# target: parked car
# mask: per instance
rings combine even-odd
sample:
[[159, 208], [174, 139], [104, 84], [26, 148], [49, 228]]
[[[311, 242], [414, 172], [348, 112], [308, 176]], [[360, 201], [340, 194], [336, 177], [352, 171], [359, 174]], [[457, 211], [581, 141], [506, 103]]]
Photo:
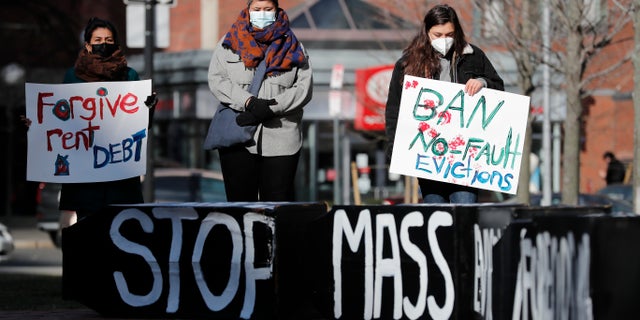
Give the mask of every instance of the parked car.
[[14, 240], [8, 229], [4, 224], [0, 223], [0, 261], [7, 260], [15, 248]]
[[60, 234], [59, 225], [60, 212], [58, 208], [60, 199], [61, 184], [57, 183], [48, 183], [40, 182], [38, 188], [36, 198], [37, 205], [36, 210], [36, 214], [37, 228], [42, 231], [46, 232], [57, 247], [60, 247]]
[[405, 200], [404, 195], [397, 195], [393, 196], [390, 196], [383, 199], [382, 204], [385, 205], [392, 205], [401, 204], [405, 202]]
[[[155, 202], [226, 202], [226, 196], [221, 172], [199, 169], [177, 168], [157, 168], [154, 172]], [[61, 184], [55, 183], [40, 183], [37, 199], [38, 203], [36, 216], [38, 229], [48, 233], [54, 244], [59, 248], [61, 243], [61, 236], [59, 220], [60, 216], [59, 205]]]
[[612, 184], [614, 185], [609, 185], [597, 191], [597, 195], [598, 194], [604, 195], [612, 199], [627, 201], [629, 204], [633, 204], [633, 186], [630, 184]]
[[[478, 203], [493, 203], [502, 202], [506, 200], [510, 196], [503, 193], [493, 191], [485, 190], [479, 190], [478, 195]], [[388, 205], [403, 204], [405, 199], [404, 200], [404, 195], [394, 195], [383, 199], [382, 204], [384, 205]], [[421, 200], [418, 201], [421, 202]]]
[[[633, 207], [625, 201], [613, 199], [601, 194], [588, 194], [580, 193], [578, 199], [578, 205], [583, 206], [611, 206], [612, 213], [617, 214], [633, 214]], [[530, 205], [535, 206], [540, 206], [542, 198], [542, 194], [532, 194], [530, 197]], [[552, 206], [561, 206], [561, 193], [553, 193], [551, 203]], [[515, 201], [515, 198], [507, 201]]]
[[222, 175], [220, 172], [207, 170], [197, 169], [166, 168], [156, 169], [154, 174], [155, 184], [155, 202], [222, 202], [226, 201], [226, 195]]

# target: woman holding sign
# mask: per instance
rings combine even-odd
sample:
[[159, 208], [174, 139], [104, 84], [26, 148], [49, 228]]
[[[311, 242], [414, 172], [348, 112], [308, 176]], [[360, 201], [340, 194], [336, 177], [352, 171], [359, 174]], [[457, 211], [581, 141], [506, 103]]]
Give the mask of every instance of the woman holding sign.
[[[465, 84], [465, 93], [472, 96], [485, 87], [498, 90], [504, 90], [504, 83], [485, 54], [477, 47], [468, 43], [455, 10], [447, 5], [437, 5], [426, 13], [421, 30], [404, 51], [402, 57], [396, 62], [390, 83], [386, 111], [386, 132], [389, 143], [388, 151], [392, 151], [394, 142], [403, 86], [403, 79], [405, 75], [410, 75], [424, 78]], [[424, 203], [475, 203], [477, 199], [477, 189], [449, 183], [422, 179], [418, 179]]]
[[[133, 81], [140, 80], [137, 72], [128, 66], [125, 57], [120, 49], [118, 35], [115, 27], [111, 22], [96, 18], [91, 18], [84, 31], [84, 44], [78, 56], [74, 67], [67, 70], [63, 83], [99, 82], [106, 81]], [[61, 227], [69, 226], [75, 222], [75, 214], [79, 219], [100, 211], [110, 204], [122, 204], [143, 203], [143, 198], [140, 177], [134, 177], [125, 179], [103, 182], [77, 183], [62, 183], [59, 208], [62, 212], [61, 219]], [[145, 105], [151, 108], [158, 102], [154, 93], [145, 100]], [[32, 122], [28, 119], [24, 119], [27, 126]]]
[[312, 72], [306, 52], [290, 28], [287, 14], [278, 5], [277, 0], [249, 0], [247, 6], [240, 14], [220, 43], [215, 46], [209, 68], [208, 79], [210, 89], [220, 103], [238, 112], [235, 122], [240, 126], [257, 126], [251, 142], [221, 146], [210, 142], [215, 135], [224, 136], [226, 132], [216, 132], [205, 139], [205, 148], [218, 148], [226, 193], [227, 201], [294, 201], [294, 180], [302, 143], [302, 125], [303, 107], [310, 101], [312, 94]]

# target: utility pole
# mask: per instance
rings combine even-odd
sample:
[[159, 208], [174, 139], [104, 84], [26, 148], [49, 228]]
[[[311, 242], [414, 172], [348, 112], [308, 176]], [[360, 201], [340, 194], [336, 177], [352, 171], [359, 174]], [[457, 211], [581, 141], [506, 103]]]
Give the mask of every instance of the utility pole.
[[0, 117], [3, 121], [0, 131], [0, 137], [2, 137], [2, 149], [3, 157], [0, 163], [0, 168], [4, 177], [0, 185], [0, 214], [3, 214], [7, 218], [11, 217], [13, 208], [11, 202], [11, 196], [13, 192], [13, 171], [14, 167], [13, 163], [14, 157], [13, 149], [14, 131], [13, 121], [14, 113], [21, 101], [24, 101], [24, 95], [25, 69], [19, 63], [9, 63], [0, 69], [0, 108], [4, 112]]
[[[640, 121], [640, 58], [638, 54], [634, 54], [632, 59], [634, 67], [634, 81], [633, 98], [635, 126], [634, 127], [634, 156], [632, 176], [633, 194], [633, 204], [635, 214], [640, 214], [640, 168], [639, 164], [640, 156], [640, 125], [638, 121]], [[633, 5], [634, 40], [635, 44], [635, 53], [640, 49], [640, 0], [634, 0]]]
[[[145, 76], [147, 79], [151, 79], [153, 85], [154, 65], [155, 37], [155, 14], [156, 0], [145, 0], [145, 45], [144, 50]], [[146, 202], [155, 202], [155, 197], [154, 192], [155, 188], [154, 169], [154, 150], [155, 152], [153, 134], [150, 130], [147, 135], [147, 157], [146, 174], [143, 185], [143, 195]], [[149, 119], [150, 123], [154, 119]]]
[[329, 107], [330, 115], [333, 115], [333, 153], [335, 176], [333, 183], [333, 190], [334, 196], [333, 198], [334, 204], [344, 204], [344, 200], [348, 201], [348, 197], [345, 199], [342, 198], [342, 193], [340, 192], [342, 179], [347, 179], [348, 184], [348, 174], [349, 170], [343, 171], [341, 164], [341, 156], [340, 139], [345, 132], [342, 129], [342, 125], [340, 118], [342, 111], [342, 90], [344, 78], [344, 66], [341, 64], [335, 64], [332, 69], [330, 86]]
[[548, 64], [550, 53], [550, 15], [549, 0], [545, 0], [543, 3], [542, 31], [543, 29], [543, 58], [544, 62], [543, 67], [543, 124], [542, 147], [542, 182], [543, 190], [541, 205], [546, 206], [550, 205], [552, 200], [551, 188], [552, 178], [552, 168], [551, 163], [552, 159], [551, 152], [551, 137], [550, 108], [550, 68]]

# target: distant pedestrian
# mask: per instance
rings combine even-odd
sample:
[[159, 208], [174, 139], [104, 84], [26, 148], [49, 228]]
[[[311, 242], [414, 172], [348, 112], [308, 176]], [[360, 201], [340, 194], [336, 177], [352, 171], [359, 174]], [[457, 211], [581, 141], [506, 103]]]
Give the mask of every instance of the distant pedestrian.
[[624, 182], [626, 171], [626, 166], [619, 160], [616, 157], [612, 152], [608, 151], [603, 154], [603, 158], [607, 165], [606, 173], [600, 175], [603, 175], [607, 185], [615, 184]]

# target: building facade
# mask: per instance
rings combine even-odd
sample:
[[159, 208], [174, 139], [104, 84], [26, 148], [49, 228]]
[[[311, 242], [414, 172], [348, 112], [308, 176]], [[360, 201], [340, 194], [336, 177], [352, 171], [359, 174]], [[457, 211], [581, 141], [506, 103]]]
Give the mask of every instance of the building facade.
[[[305, 144], [298, 174], [299, 200], [324, 200], [347, 204], [352, 201], [349, 164], [360, 154], [367, 154], [372, 187], [367, 197], [373, 200], [402, 192], [402, 182], [389, 180], [384, 153], [385, 144], [383, 132], [358, 130], [353, 124], [356, 113], [356, 70], [393, 64], [416, 31], [426, 11], [434, 2], [430, 1], [334, 0], [279, 0], [280, 6], [287, 11], [294, 31], [309, 52], [314, 75], [314, 93], [312, 101], [305, 109]], [[216, 103], [207, 85], [207, 71], [213, 48], [245, 6], [246, 1], [208, 0], [174, 0], [171, 5], [157, 5], [159, 21], [156, 36], [168, 43], [154, 53], [153, 82], [160, 99], [155, 116], [153, 153], [156, 164], [213, 169], [218, 170], [217, 152], [203, 150], [201, 145]], [[131, 17], [131, 6], [143, 6], [139, 1], [104, 1], [40, 1], [38, 6], [28, 1], [23, 4], [2, 5], [6, 16], [3, 32], [6, 41], [18, 41], [16, 30], [34, 24], [39, 26], [34, 9], [51, 11], [49, 25], [64, 31], [65, 41], [55, 41], [55, 32], [33, 31], [34, 38], [46, 36], [57, 55], [55, 61], [33, 54], [38, 45], [30, 42], [2, 54], [2, 65], [17, 61], [26, 67], [27, 82], [58, 82], [65, 68], [72, 65], [79, 45], [79, 33], [90, 16], [97, 16], [114, 21], [123, 36], [145, 24], [142, 16]], [[605, 185], [598, 172], [602, 169], [602, 152], [612, 149], [622, 161], [631, 162], [633, 153], [633, 109], [631, 95], [632, 79], [606, 84], [587, 100], [589, 113], [585, 115], [581, 170], [581, 192], [593, 192]], [[512, 57], [501, 48], [485, 41], [486, 18], [475, 5], [462, 6], [451, 1], [458, 11], [470, 42], [479, 44], [488, 55], [505, 81], [507, 91], [518, 93], [516, 65]], [[331, 90], [332, 71], [337, 65], [345, 68], [339, 95], [340, 107], [331, 106]], [[130, 65], [144, 75], [146, 66], [142, 48], [127, 47], [127, 55]], [[540, 153], [540, 116], [534, 123], [533, 153]], [[564, 104], [561, 87], [557, 87], [551, 104]], [[535, 92], [531, 104], [541, 100]], [[17, 25], [19, 16], [24, 23]]]

